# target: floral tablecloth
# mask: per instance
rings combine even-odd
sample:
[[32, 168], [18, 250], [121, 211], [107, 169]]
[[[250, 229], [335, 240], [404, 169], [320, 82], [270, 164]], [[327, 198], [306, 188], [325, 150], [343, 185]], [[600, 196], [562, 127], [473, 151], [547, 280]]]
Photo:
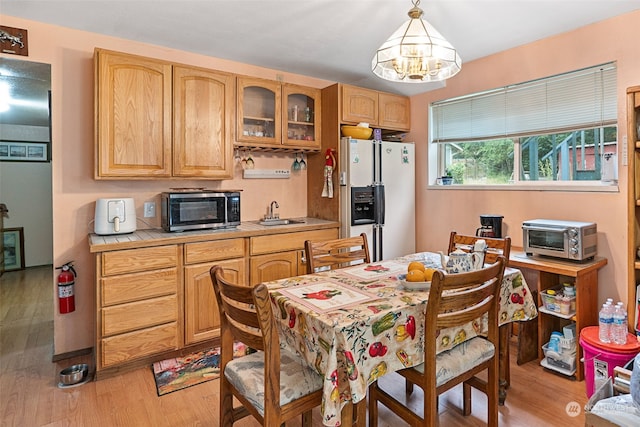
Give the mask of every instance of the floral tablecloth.
[[[425, 252], [391, 260], [290, 278], [267, 283], [278, 320], [282, 344], [296, 351], [324, 377], [324, 393], [322, 409], [323, 425], [339, 426], [342, 406], [349, 401], [356, 403], [365, 398], [368, 385], [384, 374], [422, 363], [423, 359], [424, 317], [429, 291], [406, 291], [397, 277], [405, 273], [409, 261], [421, 261], [428, 267], [441, 267], [439, 254]], [[507, 267], [501, 289], [500, 306], [500, 324], [531, 319], [537, 315], [536, 305], [520, 271]], [[487, 328], [481, 318], [461, 328], [443, 330], [439, 336], [438, 351], [446, 350], [483, 332]]]

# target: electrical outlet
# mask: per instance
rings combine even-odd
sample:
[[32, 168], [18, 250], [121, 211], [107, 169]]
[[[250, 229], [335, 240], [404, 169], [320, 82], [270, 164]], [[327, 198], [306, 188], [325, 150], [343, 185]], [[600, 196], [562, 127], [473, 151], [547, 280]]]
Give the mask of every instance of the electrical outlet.
[[155, 202], [145, 202], [144, 205], [144, 217], [147, 218], [154, 217], [156, 216], [155, 211]]

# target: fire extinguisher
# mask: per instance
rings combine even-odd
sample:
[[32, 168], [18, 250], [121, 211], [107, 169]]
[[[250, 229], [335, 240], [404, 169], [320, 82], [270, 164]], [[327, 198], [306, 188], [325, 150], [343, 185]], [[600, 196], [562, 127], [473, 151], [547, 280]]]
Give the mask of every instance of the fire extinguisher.
[[62, 270], [57, 279], [58, 289], [59, 309], [61, 315], [75, 311], [74, 282], [76, 274], [71, 261], [61, 266], [62, 267], [55, 267]]

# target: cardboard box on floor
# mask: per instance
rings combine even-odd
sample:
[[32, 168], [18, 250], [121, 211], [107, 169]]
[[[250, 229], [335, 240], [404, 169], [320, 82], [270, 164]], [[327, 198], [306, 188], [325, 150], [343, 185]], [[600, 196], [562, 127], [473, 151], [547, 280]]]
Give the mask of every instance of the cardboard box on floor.
[[594, 405], [599, 401], [613, 396], [613, 383], [611, 378], [608, 378], [601, 386], [597, 388], [585, 406], [585, 427], [619, 427], [618, 425], [613, 423], [598, 415], [590, 412]]
[[[592, 413], [591, 410], [596, 403], [601, 400], [610, 398], [619, 393], [614, 393], [613, 379], [610, 376], [593, 394], [585, 406], [585, 427], [626, 427], [626, 424], [622, 425], [612, 421], [598, 414]], [[619, 368], [615, 375], [630, 376], [630, 371], [623, 368]], [[633, 425], [640, 425], [640, 418], [637, 424]]]

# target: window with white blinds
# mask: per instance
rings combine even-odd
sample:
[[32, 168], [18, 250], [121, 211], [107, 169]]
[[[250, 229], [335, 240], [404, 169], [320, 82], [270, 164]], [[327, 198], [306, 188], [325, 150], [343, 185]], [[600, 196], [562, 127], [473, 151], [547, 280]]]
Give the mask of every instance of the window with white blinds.
[[616, 63], [608, 63], [598, 66], [462, 97], [436, 102], [431, 105], [431, 137], [433, 143], [448, 143], [478, 141], [500, 138], [524, 136], [545, 133], [554, 133], [607, 126], [617, 123], [616, 78]]

